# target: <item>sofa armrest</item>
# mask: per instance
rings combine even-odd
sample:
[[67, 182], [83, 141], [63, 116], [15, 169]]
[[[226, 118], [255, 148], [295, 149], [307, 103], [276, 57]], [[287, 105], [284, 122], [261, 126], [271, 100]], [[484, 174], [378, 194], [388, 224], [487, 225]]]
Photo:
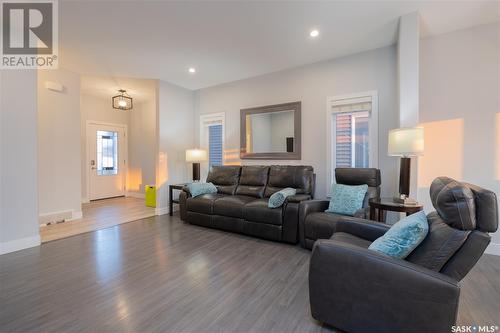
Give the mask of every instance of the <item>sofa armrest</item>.
[[373, 332], [447, 332], [455, 324], [459, 300], [460, 287], [457, 281], [441, 274], [403, 260], [395, 259], [361, 247], [332, 240], [319, 240], [314, 244], [309, 271], [309, 283], [311, 311], [313, 318], [346, 332], [362, 332], [368, 329]]
[[295, 194], [297, 195], [293, 195], [286, 198], [286, 202], [288, 202], [299, 203], [303, 201], [309, 200], [311, 199], [311, 195], [305, 194]]
[[185, 191], [184, 188], [183, 188], [181, 192], [179, 194], [179, 200], [180, 216], [181, 220], [186, 221], [187, 221], [187, 199], [191, 197], [189, 190]]
[[338, 221], [336, 227], [335, 232], [344, 232], [372, 242], [386, 233], [390, 226], [386, 224], [364, 219], [350, 217], [348, 218], [343, 218]]
[[323, 212], [328, 208], [329, 204], [329, 200], [307, 200], [301, 202], [299, 208], [299, 239], [300, 245], [304, 248], [306, 247], [305, 240], [305, 220], [308, 214], [315, 212]]

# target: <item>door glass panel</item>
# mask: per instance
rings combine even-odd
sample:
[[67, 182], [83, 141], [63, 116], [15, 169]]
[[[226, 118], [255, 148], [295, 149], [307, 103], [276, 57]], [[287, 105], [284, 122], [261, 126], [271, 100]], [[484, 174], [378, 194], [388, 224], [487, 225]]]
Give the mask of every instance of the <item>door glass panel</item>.
[[118, 174], [118, 132], [108, 131], [101, 131], [97, 130], [97, 175], [101, 176], [106, 175], [114, 175]]

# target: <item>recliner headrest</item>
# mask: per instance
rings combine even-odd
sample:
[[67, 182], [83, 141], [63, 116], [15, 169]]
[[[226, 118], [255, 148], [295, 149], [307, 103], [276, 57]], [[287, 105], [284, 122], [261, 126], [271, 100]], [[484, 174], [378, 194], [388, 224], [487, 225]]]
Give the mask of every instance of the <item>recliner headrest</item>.
[[432, 183], [430, 187], [430, 196], [433, 205], [440, 217], [450, 226], [462, 230], [472, 230], [476, 229], [476, 208], [474, 195], [470, 188], [464, 184], [448, 177], [437, 177]]
[[375, 168], [335, 168], [335, 179], [338, 184], [351, 185], [362, 185], [366, 184], [370, 187], [377, 187], [381, 185], [381, 179], [380, 170]]

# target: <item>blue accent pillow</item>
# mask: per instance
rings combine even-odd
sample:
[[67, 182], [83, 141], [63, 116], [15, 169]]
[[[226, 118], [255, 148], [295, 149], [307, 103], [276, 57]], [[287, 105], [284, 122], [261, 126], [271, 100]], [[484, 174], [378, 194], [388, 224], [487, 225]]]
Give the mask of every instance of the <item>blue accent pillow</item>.
[[277, 208], [282, 206], [286, 199], [288, 197], [296, 194], [296, 189], [290, 188], [285, 188], [271, 195], [268, 202], [268, 207], [271, 208]]
[[376, 251], [398, 259], [404, 259], [423, 241], [428, 233], [429, 229], [427, 218], [424, 212], [420, 211], [401, 220], [394, 224], [385, 234], [374, 241], [369, 247], [370, 250]]
[[193, 197], [199, 196], [200, 195], [213, 193], [217, 193], [217, 188], [211, 183], [194, 182], [194, 183], [187, 184], [188, 189], [192, 196]]
[[353, 216], [357, 211], [363, 207], [364, 199], [368, 189], [368, 185], [362, 185], [352, 186], [340, 184], [332, 184], [332, 193], [328, 209], [324, 212]]

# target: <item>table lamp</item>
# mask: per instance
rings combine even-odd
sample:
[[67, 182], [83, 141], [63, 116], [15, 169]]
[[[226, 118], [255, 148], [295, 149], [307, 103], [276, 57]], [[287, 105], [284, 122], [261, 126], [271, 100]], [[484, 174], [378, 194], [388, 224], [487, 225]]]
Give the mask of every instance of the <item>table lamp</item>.
[[199, 181], [200, 179], [200, 162], [203, 162], [207, 160], [207, 153], [205, 150], [199, 149], [188, 149], [190, 150], [186, 150], [186, 161], [188, 162], [192, 162], [193, 164], [193, 181]]
[[410, 173], [411, 157], [421, 155], [423, 154], [424, 146], [424, 132], [422, 127], [414, 127], [410, 128], [402, 128], [394, 129], [389, 131], [388, 152], [389, 156], [401, 156], [399, 186], [399, 195], [393, 199], [397, 202], [407, 204], [416, 203], [416, 201], [409, 198], [410, 190]]

